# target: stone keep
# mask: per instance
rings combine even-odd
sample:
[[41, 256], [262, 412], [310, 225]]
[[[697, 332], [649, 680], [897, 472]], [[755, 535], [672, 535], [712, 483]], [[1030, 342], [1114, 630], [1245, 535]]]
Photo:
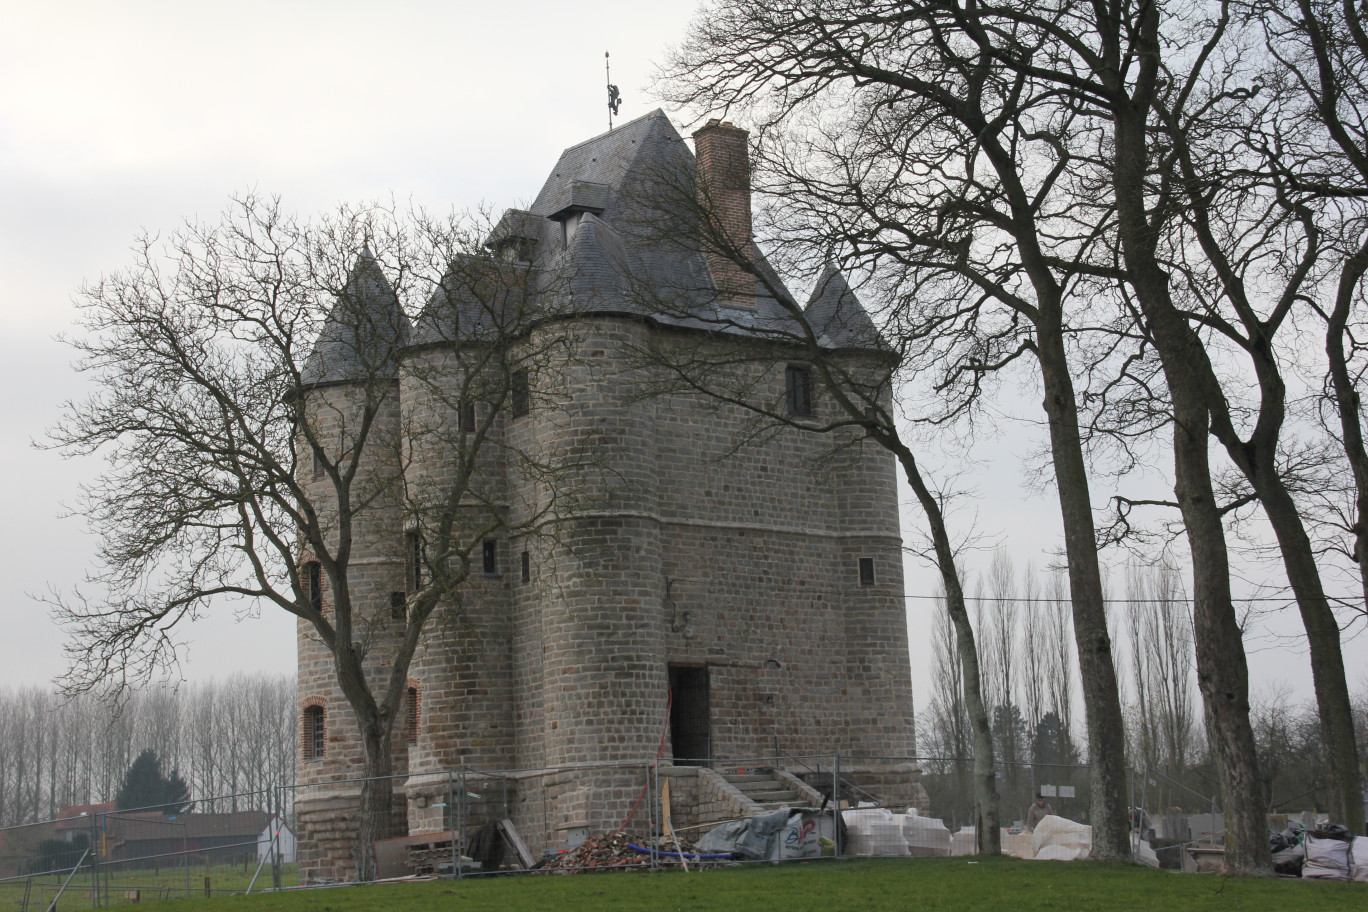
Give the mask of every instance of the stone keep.
[[[904, 760], [915, 752], [894, 459], [856, 435], [767, 426], [754, 412], [664, 381], [662, 364], [715, 359], [755, 403], [782, 413], [807, 375], [786, 289], [752, 243], [747, 133], [715, 120], [694, 134], [697, 159], [660, 110], [565, 151], [529, 210], [507, 212], [489, 239], [498, 266], [471, 279], [472, 264], [457, 264], [427, 308], [410, 323], [374, 260], [365, 252], [305, 367], [305, 407], [321, 433], [344, 449], [359, 396], [384, 399], [362, 468], [378, 493], [356, 536], [354, 597], [371, 675], [386, 673], [401, 625], [391, 614], [414, 585], [414, 537], [424, 531], [407, 506], [443, 491], [455, 471], [472, 470], [471, 493], [506, 519], [471, 558], [478, 563], [458, 606], [438, 609], [410, 668], [408, 718], [395, 723], [396, 831], [435, 832], [451, 825], [448, 770], [529, 771], [499, 779], [498, 797], [469, 798], [470, 814], [512, 818], [535, 851], [622, 823], [664, 738], [663, 759], [776, 766], [808, 778], [838, 753], [848, 776], [890, 803], [911, 803], [924, 793]], [[308, 625], [299, 628], [300, 854], [304, 876], [346, 876], [361, 755], [352, 714], [337, 688], [330, 657]], [[868, 316], [840, 274], [828, 268], [804, 310], [820, 346], [866, 376], [886, 375], [890, 363]], [[639, 764], [634, 771], [544, 771], [606, 761]], [[836, 408], [811, 388], [813, 423]], [[467, 454], [467, 422], [488, 434], [479, 450]], [[502, 360], [483, 357], [497, 338], [510, 354]], [[315, 497], [326, 497], [327, 479], [306, 479]], [[529, 466], [570, 465], [553, 478]], [[357, 345], [361, 327], [380, 343]]]

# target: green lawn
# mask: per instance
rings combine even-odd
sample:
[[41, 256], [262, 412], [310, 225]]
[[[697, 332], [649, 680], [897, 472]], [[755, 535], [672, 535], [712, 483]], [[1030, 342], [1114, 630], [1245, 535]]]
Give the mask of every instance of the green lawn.
[[157, 904], [157, 912], [210, 909], [214, 912], [359, 912], [381, 908], [389, 912], [431, 912], [455, 909], [465, 912], [512, 912], [553, 909], [557, 912], [726, 912], [730, 910], [781, 910], [785, 912], [854, 912], [861, 910], [975, 910], [1086, 912], [1092, 910], [1198, 912], [1205, 910], [1362, 910], [1368, 907], [1368, 884], [1303, 882], [1291, 880], [1229, 878], [1158, 871], [1135, 866], [952, 858], [907, 860], [853, 860], [749, 866], [702, 872], [618, 872], [572, 876], [549, 875], [332, 888]]
[[[106, 894], [110, 906], [132, 903], [130, 892], [137, 891], [141, 903], [185, 894], [187, 879], [185, 868], [172, 863], [156, 869], [146, 868], [121, 870], [115, 865], [102, 870], [101, 885], [102, 902]], [[32, 878], [32, 884], [26, 884], [27, 878], [15, 878], [0, 883], [0, 912], [20, 912], [27, 891], [29, 912], [44, 912], [65, 879], [64, 875], [50, 874]], [[202, 898], [207, 877], [214, 897], [245, 891], [257, 869], [254, 862], [247, 865], [190, 865], [188, 881], [191, 894]], [[93, 908], [91, 876], [86, 869], [73, 877], [60, 902], [60, 909], [74, 911]], [[285, 865], [282, 871], [282, 883], [290, 887], [298, 883], [296, 865]], [[257, 882], [257, 890], [270, 887], [271, 869], [265, 866]]]

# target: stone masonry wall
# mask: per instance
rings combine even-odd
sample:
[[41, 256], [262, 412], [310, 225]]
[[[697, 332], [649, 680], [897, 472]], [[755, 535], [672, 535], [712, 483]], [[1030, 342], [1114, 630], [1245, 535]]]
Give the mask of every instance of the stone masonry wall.
[[[861, 754], [876, 759], [912, 754], [911, 698], [894, 459], [872, 443], [792, 430], [758, 435], [753, 414], [688, 393], [644, 397], [645, 376], [633, 353], [664, 332], [635, 319], [600, 317], [535, 330], [528, 348], [559, 355], [537, 365], [530, 414], [491, 416], [505, 455], [479, 465], [491, 478], [483, 495], [506, 505], [513, 526], [549, 507], [534, 529], [498, 540], [500, 576], [475, 579], [461, 605], [460, 622], [437, 617], [414, 665], [425, 713], [412, 757], [409, 812], [415, 833], [440, 824], [435, 771], [460, 766], [510, 770], [652, 760], [667, 732], [667, 668], [672, 664], [708, 668], [712, 757], [733, 760]], [[641, 770], [579, 769], [525, 775], [506, 807], [530, 844], [563, 845], [578, 833], [616, 829], [641, 793]], [[721, 778], [704, 770], [667, 773], [677, 785], [676, 820], [696, 820], [736, 810]], [[450, 394], [434, 396], [429, 385], [456, 362], [429, 349], [404, 392], [408, 427], [437, 426]], [[452, 441], [411, 447], [410, 490], [436, 489], [453, 464]], [[914, 799], [911, 771], [871, 760], [862, 770], [899, 796]], [[779, 356], [752, 377], [756, 387], [782, 402], [786, 361]], [[376, 545], [377, 591], [402, 580], [402, 560]], [[314, 653], [301, 644], [301, 691], [326, 687]], [[874, 559], [875, 582], [860, 584], [861, 557]], [[562, 470], [531, 476], [526, 460]], [[528, 551], [529, 580], [522, 580], [522, 551]], [[815, 397], [817, 421], [831, 406]]]

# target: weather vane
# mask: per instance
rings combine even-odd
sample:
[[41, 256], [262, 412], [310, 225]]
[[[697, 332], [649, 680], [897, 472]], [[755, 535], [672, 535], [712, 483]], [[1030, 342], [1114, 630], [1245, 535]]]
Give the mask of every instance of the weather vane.
[[608, 103], [607, 103], [609, 114], [608, 118], [609, 132], [613, 130], [613, 116], [618, 113], [622, 100], [618, 87], [611, 82], [611, 74], [609, 66], [609, 52], [605, 50], [605, 71], [607, 82]]

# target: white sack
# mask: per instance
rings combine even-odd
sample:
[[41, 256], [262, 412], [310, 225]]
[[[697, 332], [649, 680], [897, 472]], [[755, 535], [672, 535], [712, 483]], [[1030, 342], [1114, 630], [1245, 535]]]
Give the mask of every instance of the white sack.
[[952, 836], [941, 819], [918, 816], [909, 809], [909, 813], [901, 818], [902, 833], [913, 857], [927, 857], [950, 856]]
[[1156, 869], [1161, 866], [1159, 860], [1149, 841], [1139, 839], [1137, 834], [1132, 833], [1131, 838], [1132, 849], [1135, 859], [1139, 862]]
[[1306, 862], [1302, 871], [1303, 878], [1344, 881], [1349, 879], [1349, 859], [1350, 843], [1342, 840], [1316, 838], [1308, 834], [1305, 840]]
[[1076, 851], [1076, 858], [1085, 858], [1090, 854], [1092, 841], [1092, 830], [1090, 826], [1078, 823], [1056, 815], [1048, 815], [1038, 824], [1033, 834], [1033, 845], [1035, 857], [1040, 858], [1042, 849], [1052, 846], [1060, 846]]
[[1353, 840], [1351, 850], [1353, 862], [1351, 876], [1352, 880], [1360, 882], [1368, 882], [1368, 837], [1360, 836]]
[[950, 850], [951, 856], [965, 856], [977, 854], [976, 843], [976, 827], [965, 826], [952, 835]]
[[842, 815], [847, 827], [846, 849], [849, 854], [863, 856], [885, 856], [906, 857], [910, 855], [907, 842], [903, 836], [901, 827], [890, 812], [883, 808], [845, 810]]
[[1040, 849], [1034, 856], [1035, 860], [1058, 861], [1070, 861], [1077, 860], [1080, 856], [1079, 850], [1060, 845], [1047, 845]]

